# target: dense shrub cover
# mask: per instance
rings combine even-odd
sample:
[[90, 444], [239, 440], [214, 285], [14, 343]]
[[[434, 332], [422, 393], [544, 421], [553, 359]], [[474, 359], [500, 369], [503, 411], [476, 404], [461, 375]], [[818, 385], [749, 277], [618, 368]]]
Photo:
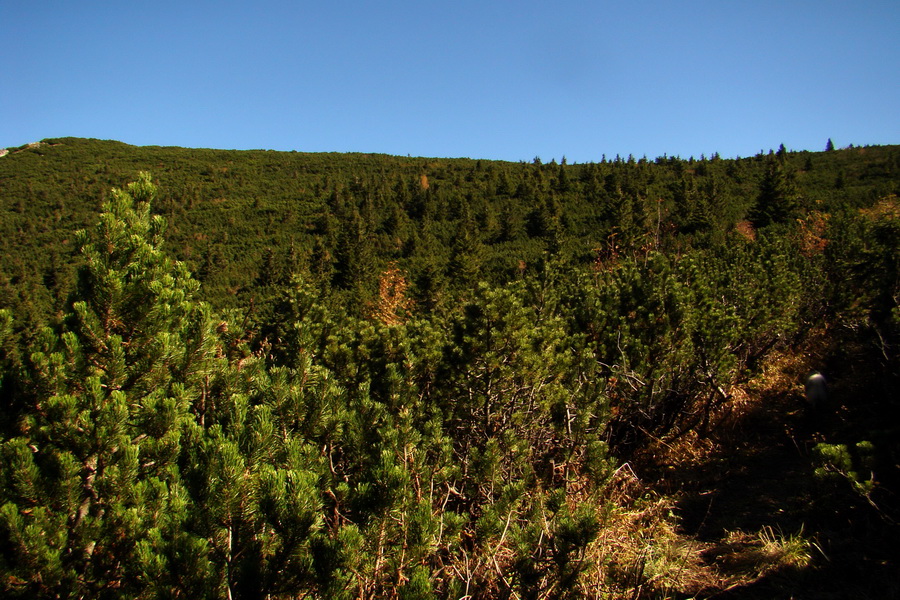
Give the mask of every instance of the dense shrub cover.
[[[896, 196], [868, 197], [890, 185], [895, 153], [872, 148], [873, 162], [842, 167], [840, 195], [803, 199], [785, 176], [802, 157], [777, 155], [739, 161], [621, 160], [594, 165], [521, 165], [361, 156], [303, 157], [306, 169], [328, 172], [326, 186], [266, 189], [266, 168], [290, 169], [295, 157], [258, 152], [225, 166], [208, 150], [201, 181], [160, 194], [148, 175], [110, 194], [92, 228], [71, 237], [80, 267], [69, 283], [63, 263], [44, 268], [42, 293], [66, 290], [67, 300], [29, 295], [28, 255], [10, 256], [0, 328], [3, 409], [0, 484], [0, 590], [17, 597], [358, 598], [629, 596], [668, 584], [665, 558], [635, 557], [634, 546], [651, 546], [665, 520], [649, 499], [633, 492], [624, 460], [648, 442], [709, 433], [716, 413], [773, 348], [788, 346], [818, 321], [845, 324], [882, 351], [888, 371], [896, 369], [900, 324]], [[11, 203], [4, 225], [22, 240], [49, 221]], [[62, 139], [19, 152], [31, 169], [57, 147], [86, 142]], [[804, 177], [814, 181], [843, 151], [807, 157]], [[756, 193], [741, 194], [753, 183], [754, 165], [765, 167]], [[853, 189], [851, 168], [877, 182]], [[272, 237], [264, 236], [259, 214], [272, 217]], [[161, 182], [181, 172], [161, 162]], [[63, 201], [59, 218], [81, 218]], [[789, 192], [790, 212], [773, 209]], [[110, 168], [97, 153], [97, 177]], [[140, 150], [182, 157], [175, 149]], [[162, 246], [165, 233], [176, 257]]]

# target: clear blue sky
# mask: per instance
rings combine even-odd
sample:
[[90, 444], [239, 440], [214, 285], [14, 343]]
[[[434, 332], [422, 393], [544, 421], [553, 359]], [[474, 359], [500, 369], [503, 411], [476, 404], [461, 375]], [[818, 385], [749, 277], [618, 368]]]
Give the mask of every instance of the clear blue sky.
[[402, 155], [527, 160], [567, 157], [570, 162], [599, 161], [602, 155], [748, 155], [784, 144], [790, 149], [822, 150], [830, 137], [837, 146], [900, 143], [900, 3], [896, 1], [628, 1], [522, 1], [381, 2], [256, 0], [244, 2], [180, 0], [176, 2], [0, 0], [0, 147], [16, 146], [47, 137], [73, 136], [120, 140], [131, 144], [218, 148], [378, 152]]

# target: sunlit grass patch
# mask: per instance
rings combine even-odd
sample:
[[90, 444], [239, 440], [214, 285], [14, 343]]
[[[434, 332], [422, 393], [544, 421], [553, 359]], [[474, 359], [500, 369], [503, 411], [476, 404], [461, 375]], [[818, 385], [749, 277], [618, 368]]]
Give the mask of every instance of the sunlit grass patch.
[[785, 534], [769, 526], [765, 526], [757, 532], [752, 533], [740, 531], [728, 532], [721, 542], [704, 552], [704, 558], [720, 572], [724, 581], [730, 581], [732, 587], [748, 584], [765, 576], [784, 570], [803, 569], [811, 564], [813, 543], [803, 536], [802, 530], [796, 534]]

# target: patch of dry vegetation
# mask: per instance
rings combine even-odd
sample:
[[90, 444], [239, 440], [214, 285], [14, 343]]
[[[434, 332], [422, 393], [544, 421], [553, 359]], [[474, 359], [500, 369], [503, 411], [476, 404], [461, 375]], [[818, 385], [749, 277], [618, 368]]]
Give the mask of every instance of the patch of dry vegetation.
[[[731, 399], [714, 410], [710, 417], [709, 435], [694, 430], [665, 440], [655, 439], [635, 457], [635, 469], [643, 475], [644, 482], [632, 473], [632, 497], [619, 497], [620, 512], [596, 543], [618, 562], [614, 578], [619, 584], [610, 597], [623, 598], [708, 598], [733, 595], [765, 580], [769, 585], [812, 566], [816, 540], [802, 531], [786, 534], [776, 526], [766, 524], [756, 530], [722, 530], [715, 540], [699, 536], [697, 531], [685, 531], [680, 521], [678, 505], [688, 489], [701, 495], [714, 493], [729, 478], [734, 462], [753, 455], [774, 437], [794, 439], [793, 427], [804, 417], [803, 380], [810, 369], [819, 367], [829, 351], [828, 332], [822, 329], [809, 335], [802, 348], [774, 352], [757, 377], [725, 390]], [[728, 505], [718, 505], [716, 511], [729, 511]], [[636, 542], [643, 535], [643, 544]]]

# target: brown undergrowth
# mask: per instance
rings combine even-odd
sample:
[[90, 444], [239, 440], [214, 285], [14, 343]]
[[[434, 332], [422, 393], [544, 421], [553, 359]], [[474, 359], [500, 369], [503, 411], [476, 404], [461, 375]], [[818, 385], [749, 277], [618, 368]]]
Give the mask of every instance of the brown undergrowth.
[[[855, 497], [849, 487], [826, 487], [814, 477], [813, 450], [818, 442], [843, 439], [851, 423], [859, 422], [860, 400], [881, 393], [864, 349], [841, 346], [827, 330], [809, 335], [801, 346], [771, 355], [761, 374], [742, 385], [728, 390], [731, 400], [719, 409], [705, 438], [692, 431], [673, 440], [656, 440], [633, 459], [634, 472], [661, 503], [670, 506], [674, 518], [664, 544], [680, 552], [681, 570], [662, 585], [632, 597], [687, 598], [900, 598], [900, 578], [896, 578], [898, 531], [887, 512], [869, 498]], [[831, 374], [829, 407], [807, 407], [802, 383], [812, 368]]]
[[[802, 375], [817, 358], [809, 349], [806, 354], [788, 353], [774, 357], [762, 375], [745, 385], [728, 390], [731, 400], [712, 415], [710, 435], [701, 438], [695, 431], [670, 440], [657, 440], [617, 470], [605, 491], [600, 533], [587, 551], [592, 569], [581, 578], [580, 597], [601, 598], [662, 599], [711, 598], [731, 595], [765, 581], [786, 582], [811, 565], [817, 548], [815, 540], [804, 532], [803, 525], [765, 517], [769, 514], [758, 506], [732, 510], [741, 502], [739, 489], [729, 490], [737, 481], [738, 487], [748, 491], [754, 474], [741, 463], [756, 460], [774, 446], [780, 452], [793, 451], [778, 436], [794, 436], [793, 428], [803, 417]], [[803, 471], [802, 461], [781, 461], [790, 470]], [[776, 484], [762, 479], [762, 487]], [[760, 500], [768, 494], [754, 491]]]

